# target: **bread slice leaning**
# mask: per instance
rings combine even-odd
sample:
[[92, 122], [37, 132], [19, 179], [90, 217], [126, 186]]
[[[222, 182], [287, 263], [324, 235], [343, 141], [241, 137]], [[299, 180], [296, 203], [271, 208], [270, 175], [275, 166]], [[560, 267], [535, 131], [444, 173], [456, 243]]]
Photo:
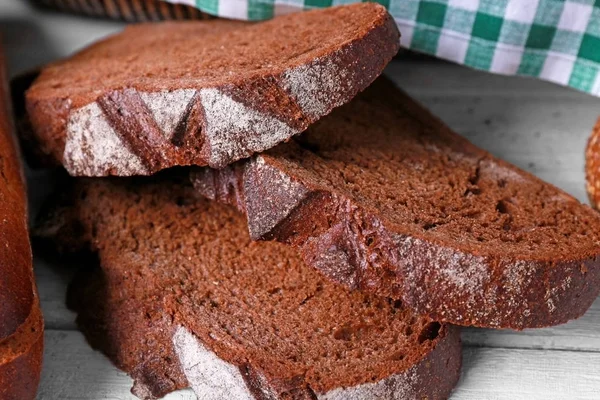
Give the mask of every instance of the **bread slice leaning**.
[[200, 198], [188, 182], [187, 186], [169, 180], [145, 181], [92, 179], [80, 182], [69, 198], [70, 206], [53, 214], [46, 224], [59, 242], [79, 248], [82, 240], [91, 245], [99, 260], [99, 267], [85, 269], [71, 287], [70, 304], [78, 313], [77, 321], [91, 344], [104, 352], [136, 381], [133, 393], [142, 398], [155, 398], [182, 387], [191, 386], [201, 399], [446, 399], [458, 379], [461, 360], [459, 329], [416, 315], [404, 307], [401, 302], [349, 290], [331, 282], [313, 269], [305, 266], [293, 248], [282, 244], [252, 242], [248, 235], [244, 218], [232, 207]]
[[250, 25], [228, 21], [183, 22], [137, 25], [81, 51], [70, 58], [47, 66], [26, 93], [26, 106], [34, 135], [43, 151], [62, 163], [71, 175], [85, 176], [126, 175], [148, 175], [165, 168], [183, 165], [207, 165], [219, 167], [269, 148], [304, 130], [312, 123], [348, 101], [377, 77], [399, 48], [399, 34], [393, 19], [382, 6], [371, 3], [329, 8], [280, 17], [264, 23]]
[[35, 398], [40, 376], [43, 347], [43, 323], [36, 286], [33, 274], [32, 257], [28, 231], [27, 204], [25, 185], [13, 132], [5, 69], [5, 60], [0, 47], [0, 222], [0, 281], [0, 400], [27, 400]]
[[209, 198], [234, 204], [247, 215], [250, 234], [253, 239], [276, 239], [299, 248], [306, 263], [346, 286], [397, 299], [416, 312], [429, 315], [434, 319], [462, 325], [518, 329], [559, 324], [583, 315], [600, 291], [600, 216], [564, 192], [476, 147], [455, 133], [385, 78], [380, 79], [351, 102], [320, 121], [295, 140], [222, 170], [200, 169], [193, 176], [198, 191]]

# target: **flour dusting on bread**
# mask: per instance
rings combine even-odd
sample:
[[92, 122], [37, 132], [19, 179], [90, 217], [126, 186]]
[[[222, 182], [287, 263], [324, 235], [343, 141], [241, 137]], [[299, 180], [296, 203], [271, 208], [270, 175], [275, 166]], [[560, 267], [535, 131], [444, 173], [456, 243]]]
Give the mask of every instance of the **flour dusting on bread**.
[[204, 112], [206, 144], [209, 151], [208, 163], [212, 168], [224, 167], [230, 160], [246, 157], [255, 152], [260, 152], [271, 147], [297, 133], [297, 131], [284, 122], [269, 114], [260, 112], [232, 98], [217, 88], [209, 88], [200, 90], [200, 98]]
[[113, 171], [113, 174], [124, 175], [146, 174], [146, 169], [139, 157], [130, 150], [121, 137], [109, 123], [106, 118], [98, 103], [92, 103], [72, 113], [69, 119], [68, 130], [63, 158], [64, 166], [70, 174], [75, 175], [100, 176], [107, 175], [108, 171]]
[[151, 112], [154, 119], [164, 135], [165, 140], [170, 141], [178, 124], [185, 116], [186, 110], [196, 91], [193, 89], [179, 89], [170, 91], [165, 90], [158, 92], [140, 92], [140, 96]]
[[336, 53], [330, 57], [325, 59], [316, 59], [312, 63], [305, 65], [301, 65], [283, 73], [283, 88], [289, 91], [305, 113], [312, 118], [318, 118], [328, 113], [331, 109], [340, 105], [345, 90], [343, 89], [351, 78], [348, 71], [339, 60], [340, 55]]
[[190, 385], [199, 396], [206, 400], [234, 399], [239, 400], [253, 400], [254, 398], [248, 389], [239, 368], [221, 359], [213, 352], [207, 349], [189, 330], [182, 326], [178, 326], [173, 337], [173, 343], [175, 351], [179, 358], [184, 373]]

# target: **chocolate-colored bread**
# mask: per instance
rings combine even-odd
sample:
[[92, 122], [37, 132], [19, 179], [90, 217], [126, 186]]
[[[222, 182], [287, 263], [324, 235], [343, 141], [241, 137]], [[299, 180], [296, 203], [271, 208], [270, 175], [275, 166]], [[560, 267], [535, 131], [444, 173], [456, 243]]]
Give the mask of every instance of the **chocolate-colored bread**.
[[585, 155], [586, 163], [585, 170], [586, 168], [586, 187], [590, 202], [595, 209], [600, 209], [600, 117], [594, 127], [588, 142]]
[[202, 12], [194, 7], [183, 4], [172, 3], [161, 0], [52, 0], [30, 0], [34, 3], [40, 4], [49, 7], [74, 13], [97, 17], [103, 17], [123, 20], [131, 22], [135, 21], [139, 22], [148, 21], [195, 19], [207, 19], [212, 17]]
[[281, 17], [261, 24], [250, 25], [225, 21], [187, 22], [138, 25], [98, 43], [66, 60], [47, 66], [26, 93], [26, 106], [33, 130], [43, 151], [64, 165], [70, 174], [90, 176], [117, 175], [147, 175], [168, 167], [179, 165], [207, 165], [221, 167], [287, 140], [336, 107], [348, 101], [375, 79], [398, 50], [399, 34], [393, 19], [382, 6], [371, 3], [329, 8]]
[[306, 263], [348, 287], [402, 300], [407, 307], [436, 319], [463, 325], [518, 329], [559, 324], [583, 315], [600, 291], [600, 216], [564, 192], [476, 147], [458, 135], [383, 77], [356, 98], [318, 123], [297, 139], [220, 171], [203, 169], [193, 177], [198, 190], [207, 197], [234, 204], [247, 214], [252, 239], [275, 239], [298, 247]]
[[33, 274], [32, 255], [29, 240], [27, 218], [27, 203], [25, 186], [13, 130], [3, 54], [0, 48], [0, 242], [0, 319], [0, 400], [30, 400], [35, 398], [40, 376], [43, 347], [43, 323], [35, 281]]
[[100, 349], [136, 380], [133, 392], [141, 398], [151, 398], [190, 385], [202, 399], [431, 399], [446, 399], [458, 379], [461, 360], [458, 328], [438, 323], [427, 317], [419, 317], [404, 308], [401, 302], [349, 290], [326, 279], [313, 269], [305, 266], [292, 248], [283, 244], [252, 242], [248, 235], [244, 218], [232, 207], [198, 197], [192, 187], [164, 180], [153, 183], [125, 180], [90, 179], [81, 181], [71, 197], [71, 205], [54, 214], [49, 225], [59, 241], [72, 245], [76, 225], [79, 239], [89, 242], [97, 253], [101, 267], [87, 270], [73, 285], [69, 302], [78, 314], [77, 321], [93, 346]]

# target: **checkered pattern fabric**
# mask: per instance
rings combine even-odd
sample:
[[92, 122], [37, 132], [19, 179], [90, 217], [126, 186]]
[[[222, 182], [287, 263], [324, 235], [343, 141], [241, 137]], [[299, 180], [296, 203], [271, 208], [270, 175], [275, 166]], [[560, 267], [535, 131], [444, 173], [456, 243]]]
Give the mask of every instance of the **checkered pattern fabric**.
[[[401, 32], [403, 46], [475, 68], [502, 74], [532, 76], [569, 86], [595, 95], [600, 96], [600, 0], [379, 0], [389, 11], [396, 21]], [[223, 17], [250, 20], [261, 20], [289, 12], [355, 2], [357, 0], [166, 0], [195, 6], [205, 12]]]

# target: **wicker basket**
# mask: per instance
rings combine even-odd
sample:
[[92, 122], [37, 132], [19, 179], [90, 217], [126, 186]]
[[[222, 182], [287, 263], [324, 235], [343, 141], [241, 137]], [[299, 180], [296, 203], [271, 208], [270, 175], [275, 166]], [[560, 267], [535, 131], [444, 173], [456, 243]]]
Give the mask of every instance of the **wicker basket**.
[[213, 17], [194, 8], [190, 6], [179, 4], [174, 4], [158, 0], [32, 0], [34, 3], [55, 9], [90, 16], [117, 19], [133, 22], [168, 20], [201, 19], [209, 19]]

